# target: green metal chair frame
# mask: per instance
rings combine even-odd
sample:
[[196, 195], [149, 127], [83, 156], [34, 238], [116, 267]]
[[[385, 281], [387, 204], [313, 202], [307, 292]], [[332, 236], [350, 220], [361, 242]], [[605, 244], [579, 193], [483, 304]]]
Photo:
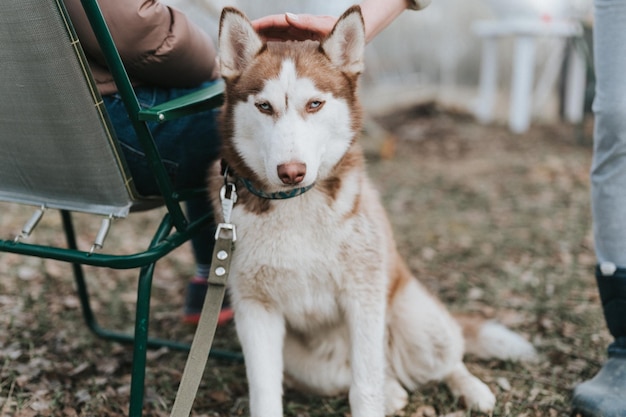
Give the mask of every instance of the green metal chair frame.
[[[96, 0], [81, 0], [83, 6], [112, 73], [141, 144], [150, 161], [151, 168], [161, 191], [162, 202], [168, 210], [153, 236], [148, 248], [138, 253], [122, 255], [82, 251], [78, 249], [71, 212], [72, 208], [57, 207], [60, 211], [68, 247], [56, 247], [27, 243], [17, 240], [0, 240], [0, 252], [7, 252], [56, 260], [71, 263], [85, 322], [91, 331], [101, 338], [123, 343], [133, 343], [133, 355], [129, 415], [135, 417], [142, 415], [147, 348], [166, 347], [177, 350], [189, 350], [188, 344], [168, 340], [148, 338], [152, 277], [156, 262], [200, 232], [213, 220], [209, 214], [190, 224], [182, 209], [181, 203], [206, 190], [187, 190], [183, 192], [174, 191], [160, 157], [147, 122], [162, 122], [217, 107], [222, 103], [223, 83], [218, 83], [206, 89], [148, 109], [140, 107], [128, 76]], [[138, 281], [136, 315], [134, 335], [127, 334], [103, 328], [98, 324], [91, 307], [83, 265], [121, 269], [140, 269]], [[76, 51], [77, 58], [85, 69], [85, 75], [91, 86], [95, 85], [88, 70], [82, 50], [63, 4], [62, 0], [49, 0], [45, 6], [56, 10], [67, 31], [67, 42], [72, 44]], [[140, 207], [147, 202], [135, 196], [132, 187], [128, 190], [133, 200], [133, 204]], [[241, 357], [227, 352], [212, 351], [211, 355], [226, 357], [232, 359]], [[95, 100], [100, 98], [95, 90]], [[125, 167], [121, 160], [120, 169]]]

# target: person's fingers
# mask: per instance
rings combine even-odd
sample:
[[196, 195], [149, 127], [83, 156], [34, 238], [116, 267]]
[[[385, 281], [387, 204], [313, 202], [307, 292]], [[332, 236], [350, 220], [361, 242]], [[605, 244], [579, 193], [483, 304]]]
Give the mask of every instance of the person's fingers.
[[260, 36], [266, 41], [304, 40], [304, 38], [298, 33], [292, 35], [293, 28], [286, 20], [285, 14], [281, 14], [279, 15], [271, 15], [252, 21], [253, 27]]
[[285, 14], [279, 14], [277, 15], [269, 15], [252, 21], [253, 28], [260, 33], [265, 31], [272, 30], [287, 29], [290, 25], [286, 19]]
[[307, 14], [300, 14], [286, 13], [279, 15], [270, 15], [252, 21], [253, 28], [267, 41], [272, 40], [284, 41], [287, 40], [308, 40], [306, 39], [320, 40], [329, 34], [337, 20], [334, 16], [319, 16]]
[[315, 37], [319, 39], [325, 37], [330, 33], [336, 22], [337, 18], [332, 16], [322, 16], [306, 14], [302, 14], [298, 15], [290, 13], [285, 13], [285, 20], [292, 26], [300, 30], [309, 32], [316, 35]]

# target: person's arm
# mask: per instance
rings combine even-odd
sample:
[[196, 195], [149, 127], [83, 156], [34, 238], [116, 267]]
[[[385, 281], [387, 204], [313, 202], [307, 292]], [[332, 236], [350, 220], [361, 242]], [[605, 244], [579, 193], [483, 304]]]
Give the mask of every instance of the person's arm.
[[[191, 87], [215, 77], [215, 62], [216, 52], [212, 40], [182, 13], [155, 0], [100, 0], [99, 4], [117, 47], [131, 78], [147, 83], [167, 87]], [[100, 65], [104, 65], [104, 59], [79, 0], [65, 0], [66, 6], [85, 52]]]
[[365, 25], [366, 33], [366, 41], [369, 42], [372, 40], [400, 15], [403, 11], [407, 9], [407, 0], [363, 0], [360, 4]]
[[[336, 17], [305, 14], [298, 14], [287, 13], [278, 15], [270, 15], [256, 20], [252, 22], [256, 30], [264, 37], [271, 40], [286, 40], [321, 39], [330, 33], [337, 19]], [[370, 41], [384, 29], [407, 8], [418, 10], [427, 6], [431, 0], [363, 0], [360, 4], [365, 24], [366, 40]]]

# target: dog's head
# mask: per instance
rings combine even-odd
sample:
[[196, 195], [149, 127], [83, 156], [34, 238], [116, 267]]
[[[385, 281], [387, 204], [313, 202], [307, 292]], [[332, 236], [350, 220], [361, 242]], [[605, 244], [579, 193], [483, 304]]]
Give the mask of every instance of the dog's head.
[[257, 35], [248, 19], [236, 9], [226, 7], [221, 15], [219, 41], [219, 56], [221, 73], [226, 82], [226, 95], [223, 118], [224, 157], [237, 173], [273, 192], [298, 187], [305, 187], [327, 177], [349, 149], [360, 127], [361, 113], [356, 95], [358, 75], [362, 72], [365, 41], [364, 26], [359, 6], [354, 6], [342, 15], [327, 38], [321, 41], [289, 42], [265, 42]]

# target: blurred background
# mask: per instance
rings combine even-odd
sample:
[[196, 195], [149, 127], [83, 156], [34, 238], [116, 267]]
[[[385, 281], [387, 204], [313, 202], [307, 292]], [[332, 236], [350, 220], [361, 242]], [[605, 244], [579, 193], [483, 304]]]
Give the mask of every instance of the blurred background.
[[[394, 106], [405, 106], [425, 100], [433, 100], [458, 107], [473, 113], [479, 112], [479, 88], [484, 36], [479, 36], [478, 22], [495, 23], [497, 33], [495, 37], [497, 69], [495, 81], [497, 88], [492, 98], [492, 114], [478, 118], [484, 121], [506, 120], [509, 116], [509, 105], [516, 40], [530, 33], [523, 28], [515, 31], [514, 25], [538, 23], [540, 28], [530, 35], [535, 54], [534, 62], [528, 63], [533, 70], [531, 83], [534, 94], [528, 97], [532, 120], [553, 121], [562, 115], [569, 56], [577, 52], [585, 64], [583, 109], [589, 110], [592, 92], [593, 76], [591, 68], [590, 33], [592, 25], [592, 0], [433, 0], [430, 6], [419, 12], [407, 11], [371, 43], [366, 50], [366, 70], [362, 83], [365, 106], [373, 113], [384, 113]], [[217, 40], [217, 21], [221, 8], [226, 5], [238, 7], [252, 19], [266, 15], [286, 12], [339, 15], [352, 4], [353, 0], [320, 1], [314, 0], [276, 0], [260, 2], [251, 0], [166, 0], [170, 4], [187, 11], [213, 38]], [[555, 27], [562, 23], [573, 24], [581, 30], [576, 36], [566, 36]], [[497, 31], [498, 24], [503, 30]]]

